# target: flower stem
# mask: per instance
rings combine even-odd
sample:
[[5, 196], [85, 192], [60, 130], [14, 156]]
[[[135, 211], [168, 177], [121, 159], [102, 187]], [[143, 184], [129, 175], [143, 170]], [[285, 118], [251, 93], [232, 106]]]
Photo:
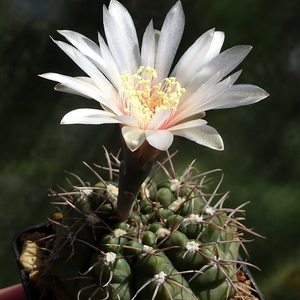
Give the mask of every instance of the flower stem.
[[123, 157], [120, 164], [119, 171], [119, 188], [116, 211], [117, 216], [120, 221], [123, 221], [127, 220], [131, 212], [132, 206], [141, 186], [151, 171], [154, 160], [154, 158], [160, 151], [156, 149], [149, 145], [146, 140], [137, 150], [132, 152], [126, 145], [123, 140]]

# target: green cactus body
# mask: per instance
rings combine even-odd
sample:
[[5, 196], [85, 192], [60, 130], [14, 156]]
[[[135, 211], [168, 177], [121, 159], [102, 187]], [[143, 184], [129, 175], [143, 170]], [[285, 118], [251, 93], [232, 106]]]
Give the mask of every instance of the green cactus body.
[[236, 272], [236, 267], [240, 241], [237, 228], [243, 227], [234, 218], [234, 210], [223, 208], [223, 203], [228, 194], [216, 197], [216, 188], [213, 192], [204, 186], [205, 176], [191, 174], [191, 165], [181, 178], [165, 179], [157, 184], [149, 180], [142, 188], [133, 206], [132, 213], [126, 222], [119, 222], [114, 213], [116, 198], [116, 187], [111, 183], [100, 182], [93, 187], [76, 186], [71, 193], [52, 193], [59, 198], [58, 204], [63, 202], [60, 218], [53, 220], [54, 237], [51, 238], [51, 254], [45, 258], [42, 265], [43, 277], [55, 278], [49, 286], [55, 291], [59, 290], [59, 298], [66, 299], [98, 300], [102, 299], [143, 300], [155, 299], [160, 300], [185, 299], [212, 300], [225, 300], [239, 294]]

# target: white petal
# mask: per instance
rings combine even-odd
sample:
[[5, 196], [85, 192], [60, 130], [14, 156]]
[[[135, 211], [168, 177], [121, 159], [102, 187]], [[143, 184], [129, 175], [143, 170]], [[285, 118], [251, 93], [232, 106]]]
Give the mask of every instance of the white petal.
[[198, 89], [199, 93], [202, 91], [204, 95], [212, 89], [219, 77], [219, 73], [214, 74], [211, 78], [209, 78], [205, 84], [199, 87], [198, 85], [193, 87], [193, 89], [189, 89], [181, 96], [179, 104], [177, 108], [176, 114], [172, 120], [172, 125], [179, 123], [189, 117], [191, 112], [191, 106], [193, 107], [192, 111], [196, 114], [199, 113], [199, 109], [198, 112], [194, 112], [195, 107], [199, 107], [200, 106], [202, 102], [202, 98], [199, 97], [198, 99], [192, 98], [192, 97], [197, 89], [198, 86]]
[[123, 124], [127, 126], [132, 127], [138, 128], [139, 126], [138, 127], [138, 122], [132, 117], [128, 115], [120, 115], [118, 116], [114, 116], [113, 118], [119, 121]]
[[[92, 98], [87, 95], [79, 92], [78, 91], [68, 87], [69, 86], [62, 85], [64, 84], [58, 83], [54, 88], [56, 91], [68, 93], [82, 96], [91, 99], [89, 98]], [[86, 82], [90, 85], [96, 87], [90, 77], [75, 77], [75, 79], [82, 80], [80, 81]]]
[[[233, 85], [239, 77], [242, 71], [243, 70], [239, 70], [216, 84], [215, 84], [211, 90], [206, 92], [206, 94], [202, 94], [202, 105], [207, 102], [211, 102], [212, 100], [218, 96], [223, 93]], [[197, 98], [197, 93], [195, 93], [196, 95]]]
[[199, 89], [184, 102], [180, 108], [181, 109], [180, 113], [185, 115], [189, 114], [193, 115], [194, 114], [198, 114], [199, 112], [203, 112], [218, 106], [220, 105], [220, 100], [222, 96], [236, 81], [240, 75], [242, 71], [238, 71], [228, 77], [222, 81], [212, 86], [208, 84]]
[[126, 50], [126, 46], [123, 39], [121, 31], [115, 20], [110, 16], [108, 11], [106, 7], [104, 5], [103, 7], [103, 17], [104, 29], [107, 42], [111, 53], [117, 66], [118, 70], [120, 74], [125, 71], [131, 71], [130, 68], [130, 63], [127, 56]]
[[120, 123], [119, 121], [112, 118], [114, 115], [106, 111], [99, 110], [95, 109], [78, 109], [71, 111], [65, 115], [61, 121], [61, 124], [95, 124], [116, 123]]
[[188, 49], [183, 55], [177, 64], [172, 72], [171, 76], [176, 78], [177, 81], [180, 82], [181, 86], [185, 86], [188, 81], [193, 77], [195, 73], [203, 64], [205, 58], [212, 42], [214, 34], [214, 29], [211, 29], [198, 38]]
[[45, 73], [38, 76], [54, 81], [59, 82], [64, 86], [64, 87], [74, 91], [78, 93], [78, 94], [82, 94], [97, 101], [101, 103], [101, 96], [99, 95], [103, 94], [97, 87], [86, 80], [82, 80], [82, 77], [70, 77], [68, 76], [55, 73]]
[[119, 72], [116, 64], [109, 49], [102, 36], [98, 32], [98, 39], [102, 56], [105, 64], [105, 68], [106, 68], [103, 72], [104, 74], [110, 81], [115, 87], [117, 89], [119, 88], [120, 78], [120, 74]]
[[183, 33], [185, 19], [181, 3], [179, 0], [175, 4], [168, 13], [166, 17], [163, 25], [161, 31], [160, 37], [159, 37], [157, 53], [155, 65], [155, 69], [157, 72], [158, 78], [158, 82], [167, 77], [169, 73], [172, 64], [177, 50]]
[[164, 110], [160, 112], [155, 114], [151, 120], [147, 127], [147, 129], [152, 130], [156, 130], [160, 128], [170, 115], [170, 112], [166, 110]]
[[59, 41], [52, 40], [78, 65], [87, 75], [91, 77], [100, 90], [101, 90], [106, 94], [110, 94], [115, 92], [115, 89], [107, 79], [96, 67], [90, 60], [74, 47], [66, 43]]
[[[210, 78], [214, 77], [215, 83], [220, 80], [237, 67], [248, 54], [252, 48], [251, 46], [236, 46], [228, 49], [216, 56], [210, 61], [200, 70], [198, 72], [190, 82], [185, 86], [186, 90], [193, 92], [198, 88], [205, 84]], [[214, 76], [218, 73], [218, 77]], [[188, 96], [183, 94], [186, 98]]]
[[59, 74], [53, 73], [46, 73], [39, 76], [47, 79], [59, 82], [64, 86], [71, 90], [75, 91], [79, 94], [81, 94], [96, 100], [102, 105], [112, 111], [116, 114], [121, 114], [120, 110], [117, 106], [113, 100], [116, 96], [113, 94], [106, 94], [99, 90], [94, 84], [90, 84], [87, 80], [83, 80], [79, 78], [75, 78]]
[[151, 21], [147, 27], [143, 36], [142, 44], [141, 49], [141, 64], [142, 66], [154, 68], [155, 57], [156, 53], [156, 48], [155, 31], [153, 27], [153, 22], [151, 19]]
[[181, 104], [185, 103], [195, 92], [200, 90], [204, 90], [208, 91], [209, 90], [222, 78], [219, 71], [218, 71], [210, 76], [205, 77], [205, 76], [197, 78], [198, 74], [195, 75], [188, 83], [184, 88], [187, 90], [182, 94], [182, 95], [180, 99]]
[[213, 58], [199, 73], [203, 73], [202, 77], [205, 74], [209, 76], [214, 73], [219, 72], [221, 77], [225, 76], [238, 66], [244, 59], [252, 49], [252, 46], [245, 46], [241, 45], [239, 46], [235, 46], [231, 48], [226, 50]]
[[121, 129], [124, 140], [128, 148], [132, 151], [134, 151], [140, 147], [141, 145], [145, 140], [145, 131], [141, 129], [125, 126]]
[[189, 128], [193, 128], [201, 126], [206, 124], [208, 122], [202, 119], [196, 119], [194, 120], [193, 120], [185, 122], [175, 125], [171, 127], [168, 127], [168, 130], [172, 132], [178, 130], [186, 129]]
[[193, 128], [174, 131], [171, 132], [175, 135], [184, 137], [201, 145], [203, 145], [216, 150], [223, 150], [224, 148], [223, 142], [221, 137], [216, 130], [212, 127], [207, 125], [204, 125], [197, 128]]
[[240, 106], [252, 104], [257, 102], [269, 96], [267, 92], [260, 88], [254, 85], [246, 84], [241, 84], [237, 85], [233, 85], [230, 89], [220, 96], [219, 101], [220, 105], [219, 106], [215, 106], [214, 108], [221, 109], [228, 108], [232, 108]]
[[110, 3], [108, 11], [104, 5], [103, 16], [105, 33], [110, 50], [117, 64], [120, 73], [127, 71], [133, 74], [137, 71], [140, 65], [140, 54], [138, 40], [136, 32], [133, 21], [130, 15], [123, 5], [117, 1], [113, 0]]
[[209, 62], [213, 58], [219, 54], [224, 40], [224, 33], [219, 31], [214, 32], [214, 29], [211, 29], [198, 38], [195, 42], [184, 54], [176, 66], [172, 74], [180, 83], [184, 87], [193, 76], [203, 68], [203, 66]]
[[67, 30], [59, 30], [58, 32], [62, 35], [71, 43], [82, 53], [86, 56], [101, 70], [105, 69], [105, 65], [102, 57], [101, 54], [99, 46], [89, 39], [81, 34], [73, 31]]
[[146, 135], [146, 138], [149, 144], [155, 148], [162, 151], [166, 151], [171, 145], [174, 137], [172, 133], [166, 130], [147, 130], [145, 131]]
[[208, 62], [213, 58], [219, 54], [225, 38], [224, 32], [216, 31], [213, 36], [213, 39], [210, 45], [210, 49], [208, 51], [207, 55], [206, 55], [204, 60], [203, 63], [204, 64]]
[[134, 23], [131, 16], [127, 10], [120, 2], [112, 0], [109, 5], [109, 11], [115, 18], [118, 22], [125, 40], [126, 40], [127, 44], [127, 48], [129, 56], [131, 62], [132, 70], [136, 71], [140, 66], [140, 55], [139, 44], [137, 35]]
[[59, 30], [58, 32], [61, 34], [71, 43], [82, 53], [89, 58], [96, 67], [113, 83], [115, 87], [118, 87], [118, 81], [115, 80], [119, 78], [119, 74], [115, 64], [111, 56], [111, 54], [109, 58], [107, 51], [110, 54], [107, 46], [103, 40], [99, 39], [100, 47], [95, 43], [86, 37], [76, 32], [67, 30]]

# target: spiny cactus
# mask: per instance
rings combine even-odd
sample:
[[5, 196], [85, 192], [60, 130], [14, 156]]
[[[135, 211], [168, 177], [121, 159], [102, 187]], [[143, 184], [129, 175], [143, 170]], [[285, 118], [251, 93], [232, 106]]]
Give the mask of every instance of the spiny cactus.
[[[175, 174], [170, 155], [158, 165], [151, 178], [147, 178], [141, 188], [127, 222], [119, 222], [115, 215], [115, 208], [118, 191], [113, 179], [118, 175], [114, 165], [120, 162], [114, 157], [114, 162], [108, 161], [109, 181], [105, 181], [90, 167], [97, 176], [99, 181], [94, 187], [84, 182], [77, 176], [78, 184], [72, 186], [72, 192], [64, 191], [58, 193], [52, 190], [50, 194], [58, 199], [54, 203], [58, 209], [51, 219], [54, 234], [39, 240], [42, 260], [36, 268], [39, 272], [40, 284], [54, 290], [59, 299], [91, 299], [95, 300], [106, 299], [138, 300], [145, 299], [170, 300], [179, 299], [222, 300], [234, 297], [240, 299], [251, 299], [251, 295], [237, 279], [238, 252], [242, 241], [242, 231], [252, 232], [239, 223], [241, 218], [234, 217], [235, 213], [243, 213], [242, 206], [236, 209], [223, 208], [223, 204], [229, 193], [217, 194], [221, 179], [215, 188], [210, 188], [211, 180], [206, 176], [212, 173], [198, 174], [191, 163], [180, 177]], [[156, 179], [159, 169], [164, 170], [165, 178], [156, 184]], [[170, 164], [170, 171], [165, 167], [166, 163]]]

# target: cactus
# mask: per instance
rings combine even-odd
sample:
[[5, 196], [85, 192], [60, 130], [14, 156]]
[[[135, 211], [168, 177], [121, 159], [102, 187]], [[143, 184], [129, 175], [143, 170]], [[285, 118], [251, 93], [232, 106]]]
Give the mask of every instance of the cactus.
[[[218, 194], [219, 182], [214, 189], [209, 188], [208, 174], [196, 174], [192, 163], [181, 175], [176, 175], [170, 155], [161, 163], [150, 177], [155, 158], [161, 151], [167, 151], [172, 144], [174, 136], [179, 136], [216, 150], [223, 150], [223, 141], [218, 132], [203, 119], [207, 110], [233, 107], [255, 103], [267, 97], [268, 93], [254, 85], [234, 85], [241, 71], [229, 75], [251, 50], [251, 46], [237, 46], [220, 53], [224, 38], [224, 33], [212, 29], [200, 36], [170, 71], [183, 32], [185, 19], [181, 2], [177, 1], [167, 14], [161, 30], [155, 30], [151, 20], [146, 29], [140, 47], [132, 18], [124, 6], [116, 0], [111, 0], [109, 6], [103, 8], [103, 18], [106, 40], [99, 34], [99, 46], [79, 33], [67, 30], [59, 31], [71, 44], [53, 40], [88, 76], [73, 77], [52, 73], [42, 74], [44, 78], [58, 82], [55, 89], [59, 91], [77, 94], [97, 100], [102, 110], [85, 108], [72, 110], [63, 117], [61, 124], [91, 124], [116, 123], [120, 125], [122, 145], [122, 158], [106, 155], [108, 162], [109, 180], [105, 181], [89, 166], [99, 180], [95, 185], [89, 185], [75, 175], [79, 183], [72, 185], [72, 191], [50, 192], [59, 199], [55, 202], [59, 209], [51, 219], [53, 234], [28, 244], [26, 248], [31, 249], [35, 278], [41, 285], [53, 289], [60, 299], [159, 300], [185, 299], [220, 300], [232, 298], [251, 298], [251, 292], [237, 278], [237, 268], [239, 247], [244, 241], [241, 237], [241, 231], [251, 232], [240, 223], [240, 217], [234, 217], [235, 213], [243, 213], [242, 205], [236, 209], [225, 209], [223, 204], [229, 193]], [[159, 182], [155, 179], [159, 169], [164, 170], [166, 178]], [[170, 171], [164, 166], [168, 161], [170, 165]]]
[[[197, 174], [192, 162], [181, 176], [176, 176], [170, 155], [158, 165], [151, 178], [147, 178], [140, 190], [128, 220], [121, 222], [116, 218], [115, 211], [118, 189], [113, 179], [119, 174], [113, 164], [119, 164], [117, 157], [113, 163], [109, 159], [108, 169], [110, 180], [105, 181], [90, 167], [100, 181], [93, 186], [84, 183], [78, 176], [73, 174], [78, 182], [70, 192], [64, 190], [58, 193], [51, 189], [50, 195], [58, 198], [54, 203], [58, 209], [50, 219], [54, 234], [35, 242], [41, 244], [40, 252], [43, 259], [35, 269], [39, 274], [37, 280], [41, 286], [53, 289], [60, 299], [74, 299], [87, 300], [114, 299], [131, 300], [150, 299], [165, 300], [177, 299], [222, 300], [234, 297], [241, 298], [245, 290], [237, 278], [238, 251], [242, 243], [241, 232], [248, 231], [234, 215], [244, 211], [240, 207], [236, 209], [227, 209], [222, 206], [229, 193], [221, 194], [217, 192], [222, 180], [214, 188], [210, 187], [211, 181], [208, 177], [211, 172]], [[156, 184], [156, 179], [159, 169], [164, 170], [165, 178]], [[251, 291], [244, 297], [251, 298]], [[170, 163], [170, 172], [165, 166]]]

